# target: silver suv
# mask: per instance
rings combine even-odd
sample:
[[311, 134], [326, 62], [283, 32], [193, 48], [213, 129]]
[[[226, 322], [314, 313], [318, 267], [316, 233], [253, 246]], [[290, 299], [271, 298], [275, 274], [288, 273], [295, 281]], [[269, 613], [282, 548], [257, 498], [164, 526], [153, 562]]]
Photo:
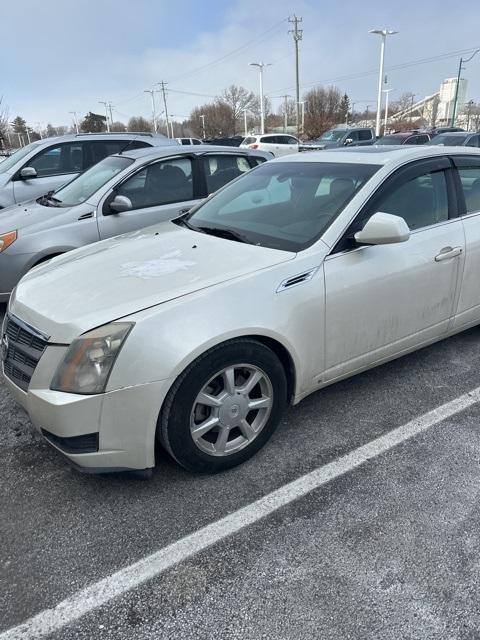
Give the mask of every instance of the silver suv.
[[30, 268], [53, 257], [94, 242], [178, 217], [189, 210], [192, 206], [235, 178], [271, 158], [271, 154], [249, 150], [201, 145], [188, 147], [176, 145], [176, 148], [169, 147], [131, 150], [104, 159], [55, 192], [5, 210], [0, 213], [0, 302], [6, 301], [19, 280]]
[[107, 156], [126, 150], [156, 146], [174, 145], [179, 146], [177, 142], [159, 134], [119, 133], [105, 133], [101, 134], [86, 134], [68, 135], [40, 140], [19, 149], [0, 163], [0, 209], [43, 195], [58, 188], [62, 185]]

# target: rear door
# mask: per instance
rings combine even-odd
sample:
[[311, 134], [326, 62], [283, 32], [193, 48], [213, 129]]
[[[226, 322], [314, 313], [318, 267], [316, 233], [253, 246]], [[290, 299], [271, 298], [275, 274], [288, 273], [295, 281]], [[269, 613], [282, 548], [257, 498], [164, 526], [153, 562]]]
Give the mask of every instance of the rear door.
[[[332, 380], [446, 335], [453, 317], [459, 278], [462, 271], [465, 245], [462, 221], [458, 218], [453, 173], [447, 157], [418, 162], [401, 169], [388, 179], [367, 204], [324, 264], [326, 291], [326, 335], [325, 350], [326, 380]], [[412, 231], [408, 241], [396, 244], [357, 246], [350, 239], [377, 210], [403, 217]]]
[[[104, 199], [100, 204], [98, 216], [99, 234], [102, 239], [145, 227], [160, 222], [173, 219], [189, 209], [205, 195], [202, 189], [202, 182], [199, 178], [198, 162], [195, 156], [184, 156], [157, 161], [142, 168], [115, 187]], [[115, 213], [110, 209], [110, 204], [117, 195], [127, 197], [131, 203], [131, 209], [120, 213]]]
[[357, 146], [369, 145], [373, 143], [374, 139], [372, 130], [367, 129], [361, 129], [356, 131], [357, 137], [357, 142], [354, 144]]
[[261, 149], [266, 151], [270, 151], [275, 157], [282, 155], [281, 147], [278, 141], [278, 136], [274, 135], [270, 135], [266, 136], [261, 136], [260, 139]]
[[457, 170], [459, 193], [459, 205], [463, 226], [465, 231], [466, 247], [465, 263], [454, 325], [457, 328], [474, 323], [480, 322], [480, 281], [479, 277], [480, 271], [480, 158], [468, 156], [459, 157], [454, 155], [452, 159]]
[[33, 167], [37, 172], [37, 177], [26, 180], [20, 179], [21, 168], [13, 178], [15, 203], [21, 202], [41, 196], [58, 188], [75, 177], [86, 168], [86, 142], [80, 141], [73, 141], [60, 144], [52, 144], [27, 161], [22, 167]]

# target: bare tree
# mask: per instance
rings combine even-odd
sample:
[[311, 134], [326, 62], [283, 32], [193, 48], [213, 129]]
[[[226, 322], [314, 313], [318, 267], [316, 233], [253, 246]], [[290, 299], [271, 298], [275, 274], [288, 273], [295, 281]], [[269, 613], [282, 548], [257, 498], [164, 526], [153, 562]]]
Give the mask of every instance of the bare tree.
[[114, 121], [110, 126], [110, 130], [113, 132], [125, 132], [126, 130], [126, 125], [123, 123], [119, 121]]
[[305, 122], [304, 133], [309, 138], [315, 138], [336, 124], [343, 123], [345, 119], [345, 102], [344, 97], [338, 88], [334, 87], [318, 87], [311, 90], [304, 95], [302, 99], [306, 102], [305, 115]]
[[234, 131], [233, 113], [231, 107], [222, 100], [218, 99], [211, 103], [208, 103], [196, 108], [191, 112], [189, 124], [190, 128], [194, 131], [195, 135], [201, 137], [203, 134], [203, 120], [205, 124], [205, 134], [207, 138], [212, 138], [233, 135]]
[[133, 117], [129, 119], [127, 127], [128, 131], [133, 132], [148, 132], [152, 131], [152, 123], [148, 120], [141, 116]]
[[230, 107], [232, 114], [232, 135], [236, 134], [238, 126], [243, 116], [243, 109], [247, 109], [250, 108], [255, 99], [255, 95], [243, 87], [231, 84], [227, 89], [225, 89], [220, 100]]
[[9, 147], [8, 134], [9, 125], [8, 120], [8, 111], [7, 107], [3, 104], [3, 97], [0, 97], [0, 149]]

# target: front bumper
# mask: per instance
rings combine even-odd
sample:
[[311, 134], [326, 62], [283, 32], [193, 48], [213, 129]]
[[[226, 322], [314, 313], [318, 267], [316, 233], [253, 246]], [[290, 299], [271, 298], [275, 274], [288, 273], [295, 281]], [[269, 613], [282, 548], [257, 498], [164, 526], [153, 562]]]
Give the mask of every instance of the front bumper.
[[[146, 469], [155, 465], [155, 433], [159, 412], [171, 382], [166, 380], [127, 387], [97, 395], [79, 395], [50, 390], [50, 383], [57, 366], [64, 356], [68, 346], [49, 345], [45, 350], [33, 375], [27, 392], [23, 391], [4, 374], [5, 383], [18, 403], [27, 411], [33, 424], [44, 436], [48, 442], [82, 470], [89, 472], [128, 469]], [[74, 447], [66, 446], [70, 438], [82, 440], [96, 435], [98, 450], [85, 448], [86, 452], [74, 452]]]

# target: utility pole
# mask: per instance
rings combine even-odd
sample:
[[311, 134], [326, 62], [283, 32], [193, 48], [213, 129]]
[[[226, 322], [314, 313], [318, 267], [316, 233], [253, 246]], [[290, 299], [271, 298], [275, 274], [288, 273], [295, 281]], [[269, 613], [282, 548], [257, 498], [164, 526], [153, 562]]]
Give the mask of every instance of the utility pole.
[[154, 132], [157, 133], [157, 120], [156, 111], [155, 94], [156, 90], [152, 89], [150, 90], [144, 90], [145, 93], [149, 93], [151, 97], [152, 113], [152, 117]]
[[106, 122], [107, 132], [110, 132], [110, 128], [108, 116], [108, 109], [107, 105], [108, 105], [107, 101], [99, 101], [99, 103], [104, 105], [105, 111]]
[[280, 96], [284, 98], [284, 133], [286, 133], [288, 128], [288, 98], [291, 98], [291, 95], [283, 95], [285, 96]]
[[299, 68], [299, 41], [303, 39], [303, 30], [298, 29], [298, 24], [304, 20], [301, 18], [299, 18], [294, 14], [293, 18], [288, 18], [289, 23], [293, 24], [293, 29], [288, 32], [292, 33], [295, 46], [296, 66], [296, 120], [297, 136], [299, 135], [300, 121], [300, 113]]
[[113, 126], [113, 116], [112, 112], [113, 106], [111, 102], [108, 102], [108, 106], [110, 115], [110, 121]]
[[205, 140], [206, 139], [205, 128], [205, 116], [206, 115], [202, 114], [199, 116], [202, 121], [202, 132], [203, 138], [201, 139]]
[[79, 129], [77, 116], [77, 112], [75, 111], [71, 111], [68, 113], [73, 114], [75, 127], [76, 129], [76, 133], [79, 134]]
[[165, 88], [165, 83], [166, 82], [162, 81], [158, 83], [161, 88], [161, 89], [163, 96], [165, 114], [166, 124], [167, 133], [167, 137], [171, 137], [170, 136], [169, 128], [170, 130], [169, 118], [168, 114], [166, 97]]
[[453, 109], [451, 121], [450, 126], [455, 126], [455, 120], [457, 113], [458, 94], [459, 90], [459, 85], [461, 78], [461, 73], [463, 68], [463, 64], [469, 62], [480, 50], [478, 49], [467, 59], [460, 58], [460, 62], [459, 65], [456, 85], [455, 90]]

